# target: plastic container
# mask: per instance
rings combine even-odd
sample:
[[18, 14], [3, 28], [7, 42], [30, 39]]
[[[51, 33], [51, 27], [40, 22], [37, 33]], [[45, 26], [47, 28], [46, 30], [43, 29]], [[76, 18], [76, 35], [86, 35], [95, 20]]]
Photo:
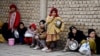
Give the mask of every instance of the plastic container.
[[15, 40], [14, 38], [9, 38], [8, 41], [9, 46], [14, 46]]

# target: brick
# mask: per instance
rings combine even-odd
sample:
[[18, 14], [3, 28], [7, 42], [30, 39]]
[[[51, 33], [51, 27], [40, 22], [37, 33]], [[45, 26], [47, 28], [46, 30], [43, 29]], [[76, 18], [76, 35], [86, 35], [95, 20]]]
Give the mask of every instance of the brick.
[[[98, 0], [62, 0], [64, 1], [60, 0], [48, 0], [47, 3], [47, 14], [49, 14], [49, 12], [52, 6], [55, 5], [53, 6], [58, 8], [58, 12], [60, 16], [61, 16], [68, 27], [65, 27], [65, 29], [64, 33], [68, 33], [68, 31], [67, 31], [69, 26], [74, 25], [78, 28], [79, 26], [79, 29], [84, 31], [86, 35], [87, 34], [86, 30], [87, 32], [88, 28], [92, 28], [100, 30], [100, 22], [99, 24], [100, 20], [100, 16], [99, 13], [100, 15], [100, 10], [99, 5], [100, 1]], [[37, 24], [38, 24], [40, 16], [40, 0], [28, 0], [30, 1], [24, 0], [19, 1], [15, 0], [17, 1], [13, 0], [8, 1], [4, 0], [0, 0], [0, 17], [1, 21], [3, 18], [3, 21], [6, 21], [8, 18], [9, 6], [11, 3], [12, 2], [13, 2], [17, 5], [19, 10], [21, 14], [21, 20], [25, 22], [25, 26], [26, 25], [28, 26], [30, 23], [35, 22]], [[100, 34], [99, 31], [98, 34]]]

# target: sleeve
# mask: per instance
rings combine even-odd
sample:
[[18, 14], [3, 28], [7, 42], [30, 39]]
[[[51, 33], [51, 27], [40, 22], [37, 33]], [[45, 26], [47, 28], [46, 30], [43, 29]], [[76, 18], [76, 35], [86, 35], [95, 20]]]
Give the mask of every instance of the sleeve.
[[73, 37], [70, 31], [68, 34], [68, 39], [70, 39], [70, 41]]
[[55, 18], [61, 21], [62, 23], [61, 28], [57, 28], [57, 26], [55, 29], [57, 33], [59, 33], [63, 31], [64, 31], [64, 23], [60, 17], [57, 17], [59, 18]]
[[88, 39], [87, 38], [83, 32], [84, 31], [81, 31], [81, 35], [84, 40]]
[[46, 38], [46, 32], [43, 32], [40, 36], [40, 38]]
[[50, 23], [53, 19], [52, 18], [51, 20], [49, 15], [46, 19], [46, 24]]
[[17, 28], [19, 24], [20, 20], [20, 16], [19, 12], [16, 12], [16, 17], [14, 25], [15, 28]]
[[39, 26], [36, 30], [36, 33], [40, 33], [40, 31]]
[[26, 26], [24, 29], [24, 35], [27, 30]]
[[59, 19], [63, 22], [62, 23], [60, 30], [63, 31], [64, 31], [65, 24], [61, 19], [61, 18]]

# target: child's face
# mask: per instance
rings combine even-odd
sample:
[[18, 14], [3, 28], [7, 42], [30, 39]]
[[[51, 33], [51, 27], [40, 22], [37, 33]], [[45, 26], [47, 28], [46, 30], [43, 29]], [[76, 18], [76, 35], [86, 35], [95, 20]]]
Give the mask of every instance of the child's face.
[[56, 12], [54, 10], [52, 13], [52, 16], [56, 16]]
[[45, 24], [44, 26], [43, 22], [40, 22], [40, 27], [43, 28], [44, 28]]
[[10, 11], [13, 12], [15, 11], [15, 8], [11, 8]]
[[89, 36], [91, 37], [95, 37], [95, 33], [96, 34], [94, 31], [90, 33]]
[[77, 30], [76, 29], [72, 29], [72, 33], [76, 34], [77, 32]]
[[32, 32], [33, 31], [36, 30], [32, 27], [30, 28]]
[[24, 25], [22, 24], [20, 24], [20, 29], [23, 29], [24, 27]]

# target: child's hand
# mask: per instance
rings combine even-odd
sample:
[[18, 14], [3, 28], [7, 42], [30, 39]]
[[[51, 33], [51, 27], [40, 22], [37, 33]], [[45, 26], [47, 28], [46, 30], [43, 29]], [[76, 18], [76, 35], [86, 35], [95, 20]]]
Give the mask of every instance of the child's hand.
[[54, 19], [54, 16], [51, 16], [50, 19]]
[[39, 37], [37, 36], [35, 36], [35, 39], [39, 39]]
[[74, 38], [70, 39], [73, 41], [74, 41]]

